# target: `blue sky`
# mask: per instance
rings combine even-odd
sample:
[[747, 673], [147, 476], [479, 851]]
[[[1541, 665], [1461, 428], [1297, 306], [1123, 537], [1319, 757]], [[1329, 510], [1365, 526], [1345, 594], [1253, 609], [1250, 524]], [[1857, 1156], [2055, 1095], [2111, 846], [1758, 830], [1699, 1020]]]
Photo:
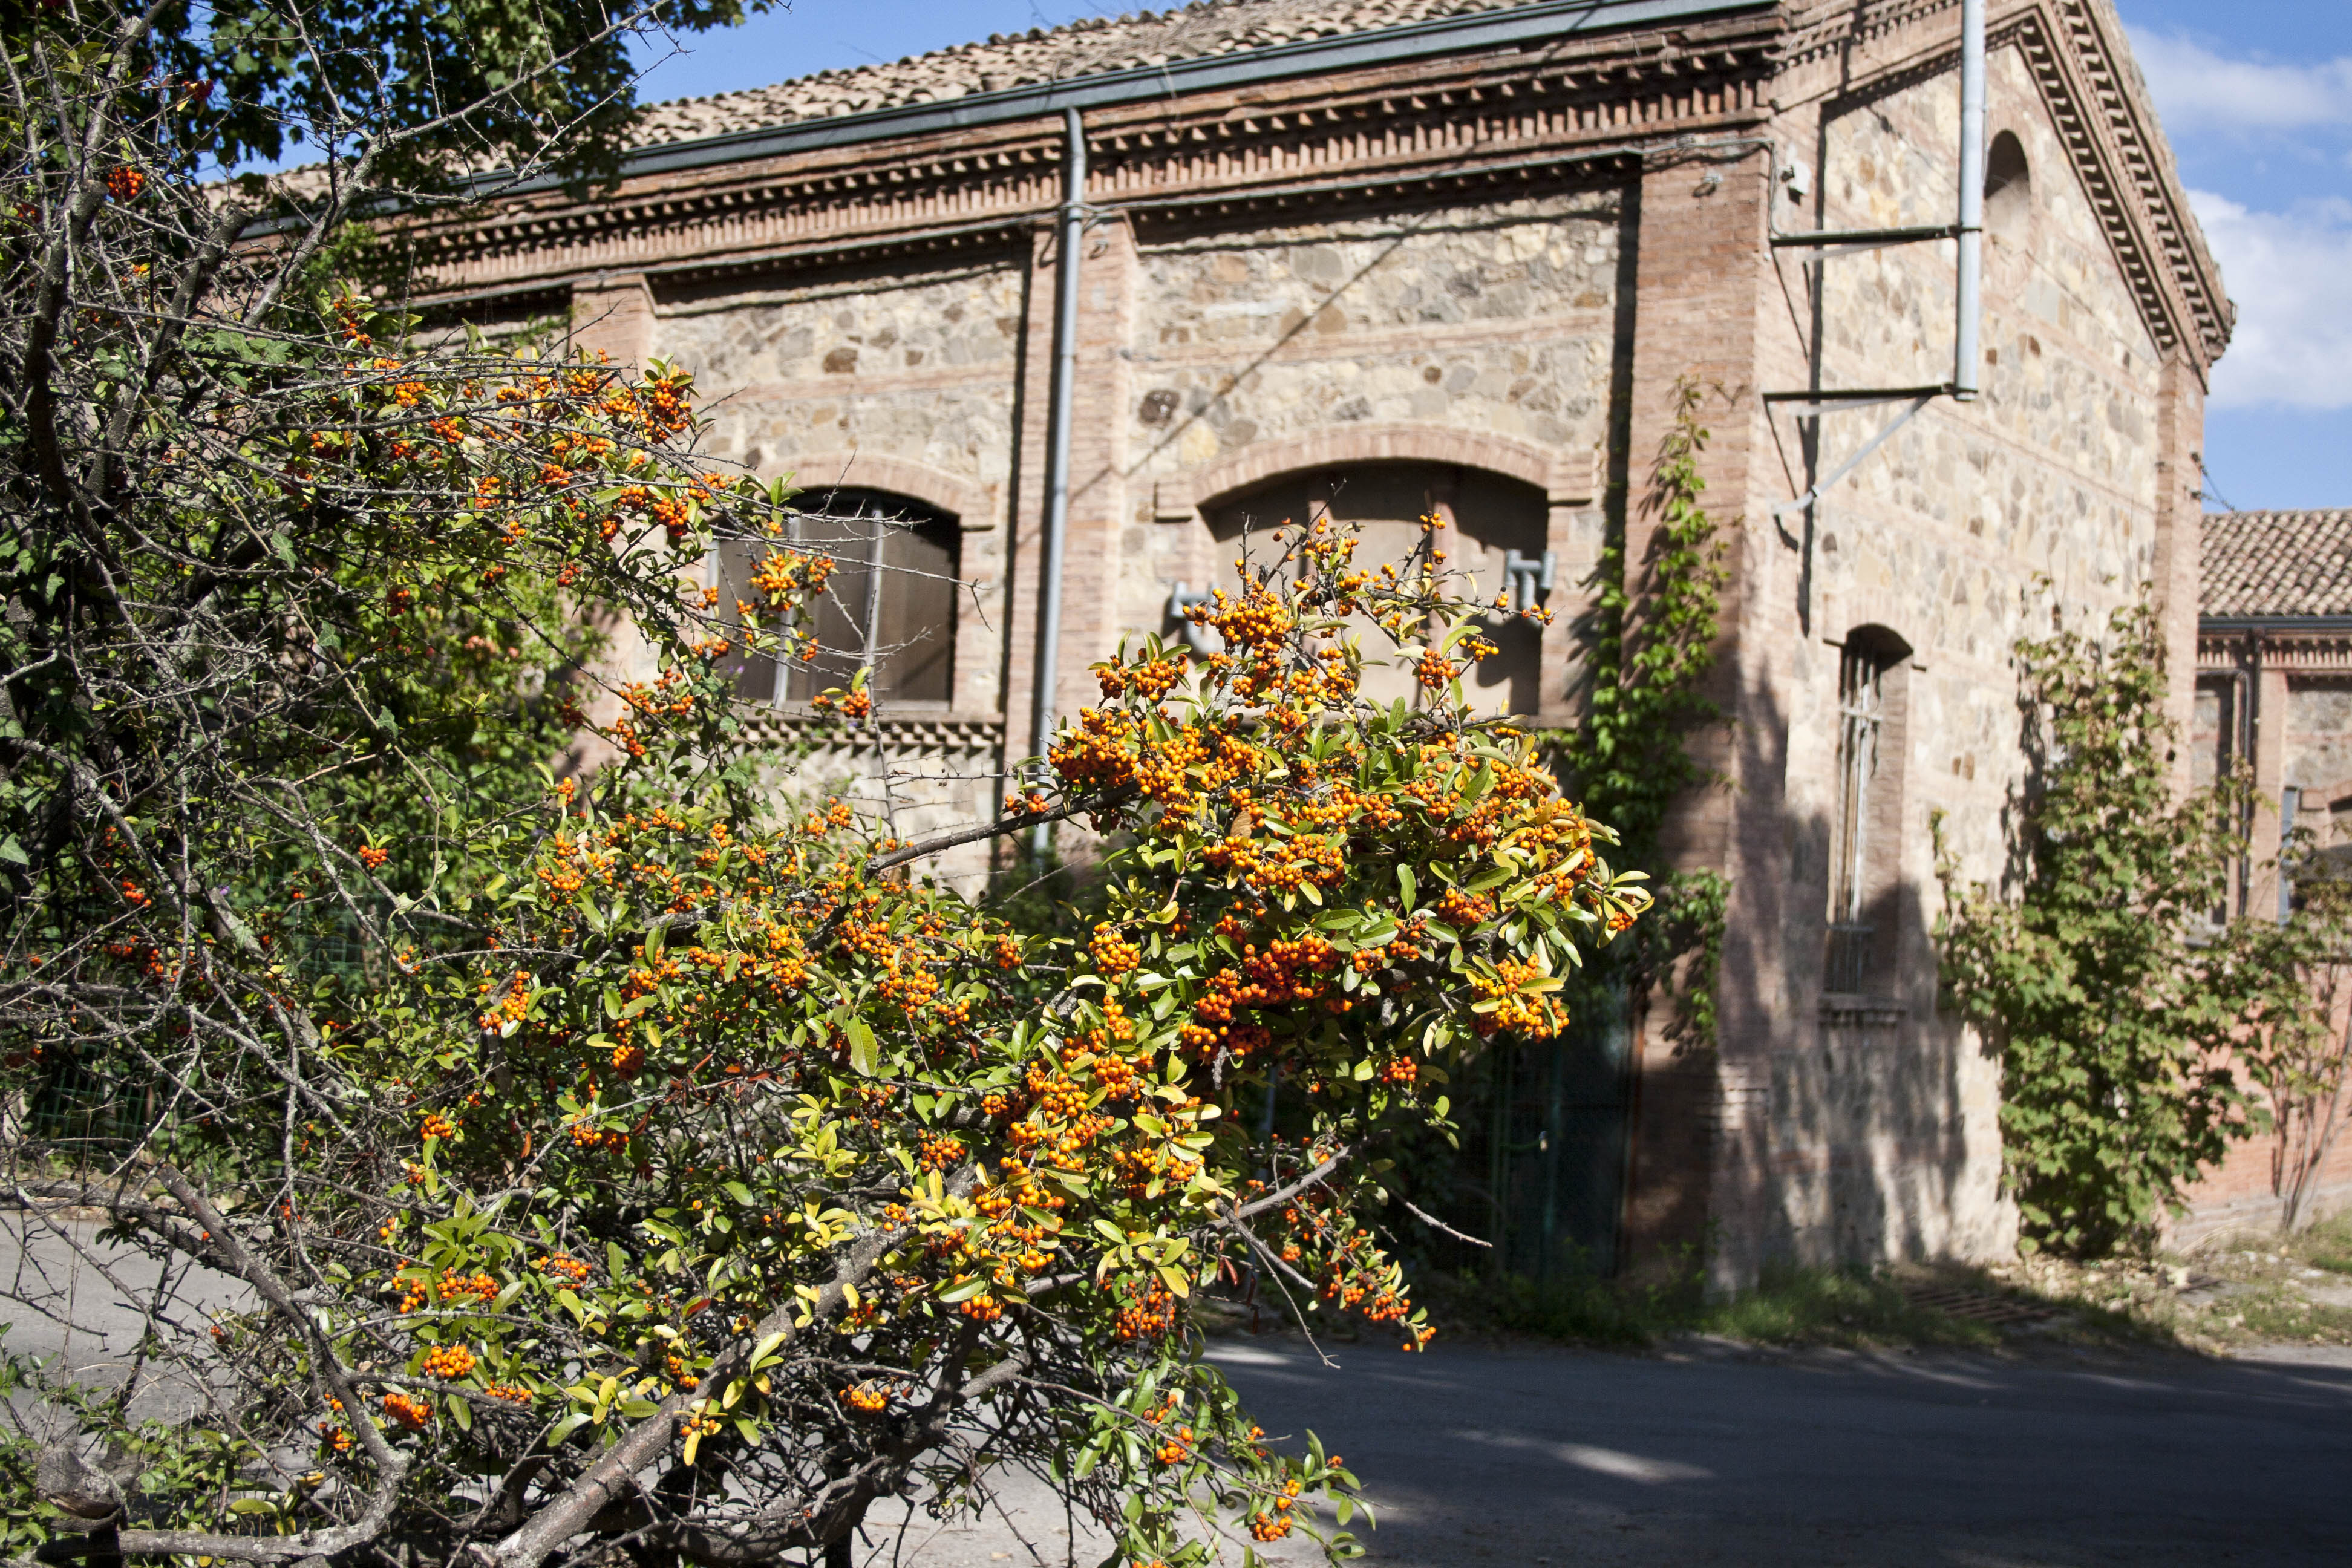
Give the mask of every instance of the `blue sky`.
[[[2337, 0], [2116, 0], [2240, 316], [2236, 341], [2215, 374], [2206, 441], [2209, 494], [2242, 508], [2352, 506], [2352, 4]], [[648, 100], [739, 89], [824, 69], [890, 59], [983, 37], [1134, 7], [1052, 0], [794, 0], [790, 8], [754, 19], [742, 29], [684, 40], [689, 52], [655, 61], [640, 93]]]

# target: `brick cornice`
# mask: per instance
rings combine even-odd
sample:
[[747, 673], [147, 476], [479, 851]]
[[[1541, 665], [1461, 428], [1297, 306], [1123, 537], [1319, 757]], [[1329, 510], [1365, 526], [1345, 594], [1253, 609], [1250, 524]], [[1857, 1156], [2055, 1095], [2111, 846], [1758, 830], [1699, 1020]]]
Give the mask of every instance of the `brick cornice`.
[[2352, 675], [2352, 630], [2337, 628], [2300, 630], [2284, 628], [2252, 631], [2201, 632], [2198, 643], [2198, 662], [2201, 673], [2233, 672], [2251, 668], [2252, 654], [2263, 669], [2282, 669], [2291, 674], [2337, 677]]
[[[1178, 197], [1291, 200], [1300, 184], [1477, 181], [1481, 168], [1611, 143], [1651, 145], [1762, 119], [1780, 22], [1769, 12], [1680, 27], [1567, 40], [1549, 49], [1483, 54], [1104, 110], [1089, 119], [1090, 202], [1111, 208]], [[1038, 220], [1058, 197], [1058, 127], [1044, 121], [728, 164], [625, 182], [611, 195], [583, 201], [543, 192], [418, 226], [421, 251], [449, 293], [479, 293], [628, 268], [659, 274], [752, 264], [788, 268], [798, 254], [977, 252]]]
[[791, 708], [770, 709], [745, 718], [742, 740], [747, 748], [816, 742], [819, 749], [831, 752], [870, 751], [878, 744], [886, 750], [906, 749], [928, 752], [961, 750], [989, 752], [1002, 744], [1005, 726], [1002, 715], [914, 711], [886, 705], [861, 727], [845, 730], [837, 717]]

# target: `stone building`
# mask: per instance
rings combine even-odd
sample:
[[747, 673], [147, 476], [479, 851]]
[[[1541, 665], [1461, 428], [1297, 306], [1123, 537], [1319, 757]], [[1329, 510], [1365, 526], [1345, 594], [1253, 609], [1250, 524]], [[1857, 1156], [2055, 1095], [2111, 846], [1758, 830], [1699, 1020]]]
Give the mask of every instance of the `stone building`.
[[[2094, 616], [2152, 583], [2185, 662], [2194, 655], [2200, 398], [2231, 315], [2109, 0], [1995, 0], [1991, 13], [1981, 397], [1936, 396], [1953, 379], [1960, 0], [1210, 0], [655, 109], [615, 190], [583, 200], [540, 187], [428, 237], [443, 308], [493, 321], [569, 310], [582, 342], [691, 367], [713, 405], [717, 454], [916, 525], [892, 534], [873, 613], [915, 641], [886, 660], [877, 754], [835, 763], [880, 777], [911, 826], [992, 810], [1005, 763], [1031, 753], [1065, 109], [1081, 113], [1087, 156], [1057, 703], [1076, 706], [1086, 667], [1127, 634], [1178, 631], [1172, 608], [1226, 573], [1236, 531], [1324, 506], [1379, 531], [1433, 506], [1452, 518], [1483, 586], [1540, 595], [1559, 615], [1493, 661], [1486, 695], [1541, 723], [1575, 721], [1579, 614], [1612, 531], [1644, 559], [1649, 475], [1682, 376], [1710, 384], [1707, 497], [1729, 545], [1718, 695], [1732, 722], [1699, 739], [1722, 779], [1681, 810], [1675, 855], [1728, 875], [1733, 890], [1717, 1047], [1677, 1053], [1653, 1018], [1531, 1074], [1545, 1190], [1580, 1217], [1561, 1237], [1604, 1259], [1706, 1238], [1717, 1279], [1737, 1281], [1768, 1260], [1999, 1253], [2013, 1226], [1999, 1194], [1994, 1073], [1977, 1043], [1934, 1007], [1931, 813], [1972, 875], [1995, 875], [2021, 763], [2010, 644], [2053, 605]], [[1905, 242], [1823, 247], [1808, 233], [1896, 230]], [[1828, 486], [1870, 438], [1907, 412], [1895, 434]]]
[[[2250, 766], [2259, 802], [2251, 831], [2254, 847], [2231, 893], [2240, 914], [2282, 916], [2293, 904], [2296, 867], [2307, 847], [2320, 864], [2303, 867], [2306, 875], [2340, 875], [2352, 867], [2352, 510], [2216, 512], [2203, 517], [2197, 678], [2191, 742], [2192, 777], [2200, 785], [2242, 764]], [[2304, 1151], [2292, 1146], [2293, 1132], [2242, 1143], [2190, 1194], [2193, 1207], [2178, 1232], [2185, 1241], [2235, 1230], [2274, 1230], [2284, 1186]], [[2352, 1194], [2352, 1137], [2338, 1137], [2309, 1179], [2314, 1210], [2338, 1208]], [[2337, 999], [2336, 1029], [2352, 1027]]]

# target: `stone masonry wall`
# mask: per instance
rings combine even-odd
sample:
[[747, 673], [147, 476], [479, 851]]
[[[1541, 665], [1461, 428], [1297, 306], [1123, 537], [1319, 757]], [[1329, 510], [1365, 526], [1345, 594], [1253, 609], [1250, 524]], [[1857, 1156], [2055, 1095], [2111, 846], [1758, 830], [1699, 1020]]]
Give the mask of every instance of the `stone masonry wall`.
[[[1764, 493], [1751, 493], [1746, 557], [1756, 589], [1741, 635], [1755, 645], [1752, 725], [1785, 728], [1782, 755], [1751, 762], [1780, 775], [1746, 780], [1754, 806], [1778, 797], [1777, 858], [1788, 894], [1756, 979], [1755, 1036], [1726, 1044], [1727, 1061], [1752, 1051], [1766, 1108], [1726, 1149], [1717, 1205], [1725, 1240], [1717, 1273], [1737, 1280], [1769, 1260], [1996, 1255], [2010, 1246], [2015, 1220], [1999, 1188], [1998, 1074], [1979, 1040], [1937, 1009], [1935, 820], [1967, 879], [2001, 879], [2011, 806], [2024, 783], [2012, 643], [2053, 623], [2100, 626], [2157, 569], [2157, 419], [2163, 366], [2023, 59], [2012, 47], [1990, 60], [1990, 132], [2016, 134], [2031, 167], [2030, 195], [2005, 203], [1986, 244], [1983, 397], [1971, 406], [1938, 398], [1827, 495], [1811, 521], [1792, 511], [1776, 528], [1757, 514], [1843, 462], [1904, 405], [1826, 415], [1810, 468], [1802, 423], [1770, 415]], [[1950, 377], [1955, 246], [1936, 241], [1805, 263], [1780, 251], [1764, 300], [1766, 384], [1778, 388], [1885, 387], [1940, 383]], [[1949, 223], [1955, 204], [1958, 79], [1949, 68], [1874, 92], [1821, 76], [1787, 84], [1780, 126], [1815, 177], [1816, 202], [1779, 201], [1783, 227], [1853, 228]], [[1900, 786], [1899, 830], [1872, 856], [1898, 893], [1867, 995], [1826, 997], [1822, 986], [1832, 828], [1838, 808], [1838, 643], [1862, 625], [1884, 626], [1905, 642], [1903, 752], [1881, 774]]]
[[[1202, 513], [1286, 474], [1386, 461], [1480, 468], [1541, 494], [1560, 622], [1543, 640], [1545, 719], [1573, 717], [1574, 624], [1612, 506], [1638, 572], [1654, 521], [1648, 479], [1680, 376], [1708, 384], [1707, 507], [1721, 522], [1728, 572], [1717, 693], [1728, 721], [1693, 737], [1724, 787], [1694, 793], [1669, 835], [1679, 863], [1723, 870], [1734, 887], [1716, 1049], [1675, 1048], [1660, 1017], [1641, 1033], [1627, 1230], [1636, 1251], [1714, 1237], [1717, 1283], [1746, 1283], [1768, 1261], [1998, 1253], [2014, 1230], [1999, 1192], [1995, 1071], [1978, 1043], [1935, 1009], [1933, 815], [1969, 878], [1999, 879], [2021, 768], [2011, 644], [2053, 617], [2094, 626], [2151, 578], [2182, 626], [2196, 580], [2174, 520], [2199, 435], [2198, 349], [2160, 359], [2140, 311], [2171, 307], [2129, 284], [2115, 247], [2142, 244], [2093, 209], [2069, 148], [2105, 145], [2058, 123], [2052, 22], [2041, 8], [2000, 5], [1991, 125], [2021, 140], [2032, 184], [2002, 204], [1987, 250], [1985, 397], [1930, 405], [1807, 515], [1769, 510], [1836, 466], [1897, 409], [1832, 415], [1811, 431], [1761, 393], [1940, 382], [1949, 375], [1952, 246], [1916, 245], [1806, 265], [1767, 243], [1768, 228], [1948, 222], [1956, 165], [1955, 6], [1891, 11], [1824, 45], [1830, 8], [1807, 6], [1776, 78], [1721, 87], [1650, 48], [1617, 69], [1423, 91], [1419, 78], [1488, 67], [1442, 61], [1397, 67], [1342, 109], [1321, 81], [1202, 103], [1171, 100], [1096, 121], [1096, 212], [1083, 240], [1071, 502], [1055, 705], [1083, 701], [1086, 667], [1125, 636], [1166, 629], [1169, 589], [1224, 575]], [[554, 267], [628, 358], [659, 353], [696, 371], [714, 416], [712, 450], [760, 472], [905, 491], [963, 521], [956, 687], [949, 707], [805, 763], [780, 791], [871, 790], [920, 829], [992, 809], [1003, 758], [1029, 752], [1055, 248], [1053, 125], [1040, 125], [779, 158], [775, 168], [647, 178], [632, 190], [644, 211], [544, 262], [509, 246], [478, 261], [478, 283]], [[1908, 643], [1877, 842], [1895, 908], [1866, 994], [1823, 995], [1829, 826], [1837, 808], [1838, 644], [1865, 623]], [[1481, 180], [1397, 180], [1412, 196], [1300, 198], [1285, 183], [1465, 162], [1512, 153]], [[1553, 149], [1601, 138], [1654, 142], [1643, 157], [1549, 163]], [[693, 238], [659, 238], [647, 214], [701, 202]], [[1812, 196], [1791, 203], [1775, 175], [1781, 151], [1808, 167]], [[748, 228], [724, 213], [739, 196], [768, 216]], [[1503, 74], [1554, 68], [1511, 56]]]
[[768, 478], [792, 471], [804, 488], [841, 483], [897, 489], [893, 473], [877, 474], [874, 458], [910, 465], [958, 483], [978, 501], [978, 515], [964, 515], [960, 573], [970, 587], [961, 601], [952, 709], [961, 714], [994, 714], [1002, 706], [1005, 511], [1014, 431], [1015, 373], [1024, 307], [1024, 269], [1003, 262], [937, 273], [852, 272], [782, 282], [759, 279], [656, 295], [653, 351], [692, 370], [712, 424], [708, 450]]
[[[1399, 456], [1476, 463], [1476, 453], [1446, 447], [1446, 435], [1494, 436], [1589, 473], [1608, 437], [1612, 366], [1618, 349], [1621, 250], [1627, 216], [1619, 192], [1598, 190], [1433, 210], [1405, 210], [1273, 229], [1146, 237], [1139, 245], [1132, 335], [1124, 351], [1130, 365], [1129, 521], [1118, 608], [1123, 628], [1163, 631], [1171, 586], [1231, 581], [1231, 549], [1214, 542], [1196, 504], [1212, 500], [1219, 474], [1266, 448], [1322, 443], [1329, 451], [1350, 431], [1381, 431]], [[1566, 560], [1549, 603], [1572, 623], [1604, 525], [1590, 478], [1557, 511], [1553, 546]], [[1567, 702], [1568, 662], [1556, 657], [1545, 676], [1544, 706], [1556, 711]]]

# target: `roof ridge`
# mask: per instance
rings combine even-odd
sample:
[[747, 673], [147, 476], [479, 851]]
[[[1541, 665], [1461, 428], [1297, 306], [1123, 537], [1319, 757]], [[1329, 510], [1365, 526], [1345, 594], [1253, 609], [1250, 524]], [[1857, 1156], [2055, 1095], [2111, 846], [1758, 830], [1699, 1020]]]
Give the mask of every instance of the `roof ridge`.
[[1307, 37], [1373, 31], [1441, 17], [1522, 8], [1546, 0], [1192, 0], [1189, 4], [1102, 16], [955, 44], [894, 61], [825, 69], [765, 86], [657, 101], [641, 107], [632, 144], [641, 148], [966, 96], [1083, 76], [1273, 47]]

